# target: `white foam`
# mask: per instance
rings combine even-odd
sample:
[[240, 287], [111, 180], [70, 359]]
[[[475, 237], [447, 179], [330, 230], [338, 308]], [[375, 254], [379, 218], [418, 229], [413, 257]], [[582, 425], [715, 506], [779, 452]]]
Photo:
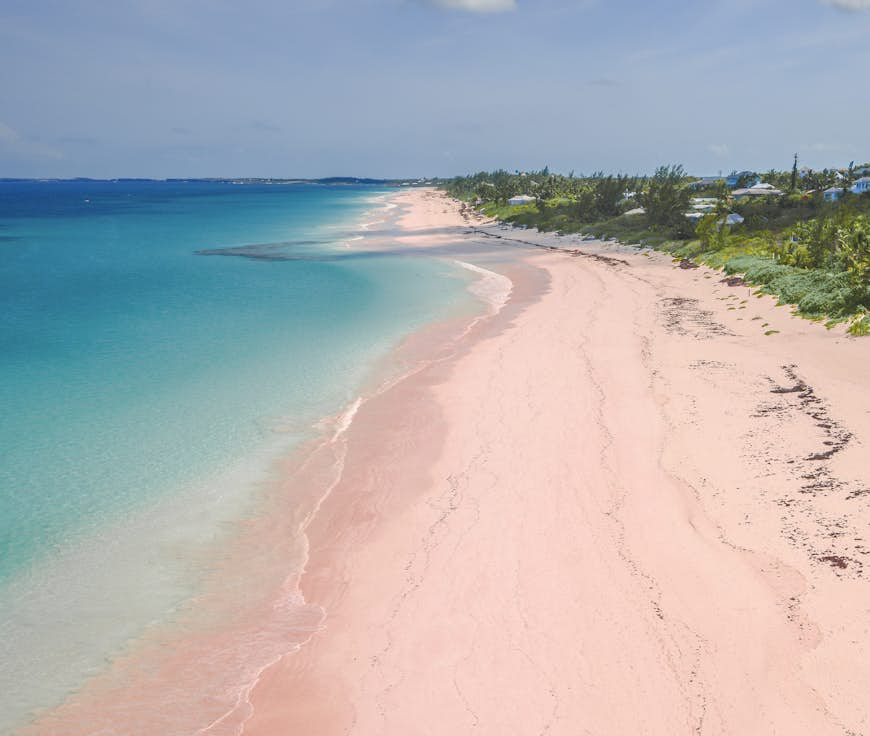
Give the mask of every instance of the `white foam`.
[[332, 439], [333, 442], [340, 438], [350, 427], [354, 418], [363, 402], [362, 397], [359, 397], [354, 401], [340, 414], [336, 423], [336, 427]]
[[455, 264], [474, 273], [479, 277], [469, 286], [469, 291], [475, 296], [488, 305], [491, 315], [498, 314], [508, 301], [513, 290], [513, 282], [506, 276], [470, 263], [454, 259]]
[[[360, 396], [353, 401], [335, 418], [318, 422], [317, 429], [324, 432], [330, 422], [334, 424], [332, 435], [320, 443], [302, 465], [306, 465], [319, 453], [327, 449], [334, 454], [331, 478], [299, 531], [301, 539], [305, 546], [305, 557], [302, 570], [288, 577], [284, 584], [290, 593], [284, 598], [279, 598], [275, 603], [279, 620], [285, 611], [310, 608], [298, 586], [308, 561], [308, 539], [306, 533], [307, 527], [336, 487], [343, 476], [347, 445], [343, 440], [366, 397]], [[193, 736], [241, 736], [244, 732], [246, 724], [253, 714], [253, 708], [250, 698], [253, 691], [266, 671], [285, 657], [294, 653], [307, 643], [309, 637], [303, 641], [296, 642], [287, 649], [269, 657], [267, 661], [254, 669], [249, 679], [238, 685], [235, 701], [227, 711], [207, 725], [197, 730]], [[321, 625], [311, 628], [311, 636], [321, 628], [327, 612], [318, 607], [322, 614]]]

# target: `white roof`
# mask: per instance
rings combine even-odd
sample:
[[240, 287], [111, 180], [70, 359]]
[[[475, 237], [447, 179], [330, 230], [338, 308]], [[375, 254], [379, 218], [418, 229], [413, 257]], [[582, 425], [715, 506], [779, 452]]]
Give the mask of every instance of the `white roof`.
[[860, 178], [855, 181], [855, 185], [856, 184], [864, 182], [870, 182], [870, 177], [865, 177]]
[[785, 193], [781, 191], [773, 188], [759, 187], [753, 187], [746, 189], [737, 189], [732, 192], [733, 196], [758, 196], [775, 195], [779, 196]]
[[839, 192], [843, 192], [845, 190], [841, 187], [837, 187], [835, 186], [829, 188], [825, 190], [824, 189], [825, 193]]
[[776, 188], [772, 185], [768, 183], [762, 182], [758, 182], [760, 183], [757, 183], [750, 188], [755, 189], [773, 189]]

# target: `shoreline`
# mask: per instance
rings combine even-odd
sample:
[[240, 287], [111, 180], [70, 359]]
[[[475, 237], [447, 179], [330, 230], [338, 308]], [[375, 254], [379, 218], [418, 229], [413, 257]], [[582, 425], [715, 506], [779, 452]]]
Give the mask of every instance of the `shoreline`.
[[[392, 365], [415, 368], [388, 381], [345, 422], [336, 416], [342, 449], [299, 465], [288, 459], [270, 506], [284, 512], [253, 519], [248, 536], [254, 545], [288, 545], [287, 529], [305, 529], [305, 565], [295, 571], [247, 571], [258, 579], [284, 574], [286, 610], [263, 606], [246, 623], [250, 644], [273, 637], [286, 649], [248, 679], [233, 709], [195, 732], [204, 735], [455, 733], [843, 734], [870, 727], [861, 684], [870, 677], [870, 645], [861, 616], [870, 604], [862, 560], [864, 531], [870, 528], [870, 479], [862, 461], [870, 430], [866, 369], [870, 346], [794, 317], [703, 269], [679, 271], [665, 255], [621, 250], [618, 246], [526, 232], [522, 243], [490, 236], [505, 233], [430, 189], [395, 194], [402, 247], [500, 273], [513, 283], [505, 305], [462, 326], [462, 319], [444, 322], [411, 336]], [[139, 712], [102, 699], [95, 709], [109, 733], [170, 733], [153, 720], [175, 705], [159, 687]], [[218, 686], [238, 663], [230, 657], [218, 673], [199, 672], [188, 649], [160, 677], [193, 676]], [[92, 733], [96, 720], [48, 722], [32, 733]], [[289, 509], [288, 502], [329, 477], [334, 485], [311, 507]], [[227, 643], [206, 630], [193, 644], [215, 652]], [[759, 326], [766, 320], [778, 333], [766, 336]]]
[[[42, 713], [36, 721], [21, 729], [26, 733], [90, 733], [99, 725], [110, 732], [126, 720], [120, 733], [152, 733], [180, 727], [185, 733], [193, 720], [175, 709], [192, 710], [187, 702], [171, 705], [158, 714], [150, 703], [156, 698], [169, 700], [179, 685], [182, 693], [194, 694], [189, 682], [203, 676], [189, 666], [218, 666], [211, 652], [229, 653], [231, 661], [223, 661], [224, 673], [204, 679], [200, 693], [208, 710], [208, 701], [235, 679], [239, 682], [238, 700], [230, 710], [216, 715], [210, 724], [189, 729], [201, 734], [235, 732], [234, 721], [263, 670], [304, 644], [321, 623], [323, 612], [319, 606], [306, 604], [296, 584], [307, 562], [306, 528], [330, 493], [332, 485], [341, 474], [346, 433], [353, 427], [358, 411], [432, 362], [442, 361], [486, 313], [500, 310], [491, 293], [476, 293], [474, 286], [498, 275], [457, 261], [449, 267], [474, 272], [467, 287], [478, 307], [470, 311], [467, 307], [418, 330], [373, 364], [357, 398], [317, 423], [317, 435], [270, 462], [272, 480], [265, 482], [266, 498], [256, 502], [262, 507], [252, 518], [243, 522], [241, 534], [230, 543], [230, 550], [217, 550], [207, 584], [168, 623], [130, 643], [105, 672], [88, 681], [61, 704]], [[244, 564], [268, 559], [271, 569], [255, 573], [260, 585], [246, 584], [241, 590], [255, 598], [241, 621], [227, 607], [231, 602], [222, 587], [228, 581], [240, 582], [249, 576]], [[371, 242], [351, 244], [376, 251], [386, 236], [367, 232], [390, 221], [394, 193], [371, 200], [375, 206], [365, 212], [360, 238]], [[242, 650], [251, 642], [271, 639], [274, 654], [256, 657], [251, 677], [237, 674], [240, 666], [248, 667]], [[274, 547], [266, 551], [264, 538], [272, 540]], [[141, 670], [153, 671], [143, 680], [137, 673]], [[218, 687], [216, 694], [206, 696], [207, 690]], [[280, 598], [271, 601], [277, 589]], [[137, 693], [130, 699], [124, 693]]]
[[[861, 536], [870, 517], [861, 442], [870, 438], [868, 410], [849, 395], [865, 396], [868, 348], [721, 283], [706, 269], [680, 273], [665, 256], [615, 253], [612, 245], [577, 242], [568, 250], [521, 251], [521, 258], [547, 273], [547, 287], [428, 378], [416, 376], [379, 413], [353, 423], [344, 477], [311, 528], [313, 562], [302, 583], [307, 599], [326, 601], [326, 624], [301, 651], [269, 669], [251, 694], [252, 713], [241, 734], [259, 736], [287, 733], [566, 733], [842, 734], [868, 727], [868, 712], [860, 693], [870, 646], [861, 613], [870, 603], [860, 558]], [[805, 475], [821, 473], [840, 494], [808, 493]], [[765, 321], [780, 332], [767, 335], [755, 325]], [[455, 211], [454, 228], [467, 225]]]

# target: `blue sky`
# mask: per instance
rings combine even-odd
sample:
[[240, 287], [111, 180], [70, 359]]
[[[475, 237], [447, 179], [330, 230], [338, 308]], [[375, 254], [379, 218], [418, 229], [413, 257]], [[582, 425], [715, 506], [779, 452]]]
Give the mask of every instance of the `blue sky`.
[[339, 0], [10, 0], [0, 3], [0, 176], [380, 176], [447, 175], [494, 167], [647, 172], [662, 163], [681, 163], [695, 173], [788, 167], [796, 150], [805, 164], [817, 167], [870, 161], [870, 0]]

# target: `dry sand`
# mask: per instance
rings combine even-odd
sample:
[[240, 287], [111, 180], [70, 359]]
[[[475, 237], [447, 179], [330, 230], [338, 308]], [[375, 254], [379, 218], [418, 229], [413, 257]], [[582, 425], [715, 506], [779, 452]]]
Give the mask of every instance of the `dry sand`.
[[[513, 299], [501, 313], [477, 325], [456, 354], [414, 375], [362, 408], [350, 430], [344, 476], [309, 527], [310, 561], [301, 585], [307, 601], [326, 608], [326, 624], [305, 647], [268, 669], [253, 691], [245, 736], [593, 734], [870, 734], [870, 559], [867, 546], [870, 535], [870, 343], [805, 321], [708, 269], [679, 270], [663, 255], [487, 226], [471, 232], [472, 216], [430, 189], [403, 193], [405, 244], [428, 248], [465, 240], [469, 254], [500, 249], [510, 256], [500, 266], [481, 262], [514, 280]], [[516, 238], [565, 251], [516, 244]]]

